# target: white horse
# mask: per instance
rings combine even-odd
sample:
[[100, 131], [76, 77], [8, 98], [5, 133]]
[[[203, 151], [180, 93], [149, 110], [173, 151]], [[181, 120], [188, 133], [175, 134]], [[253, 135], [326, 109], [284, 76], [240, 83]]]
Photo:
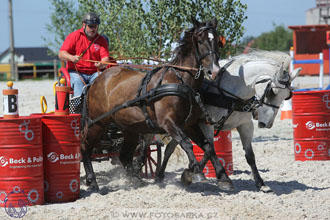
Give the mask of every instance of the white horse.
[[[237, 127], [244, 150], [247, 162], [251, 168], [254, 179], [258, 190], [265, 192], [273, 191], [269, 187], [265, 185], [259, 174], [255, 161], [255, 157], [252, 146], [253, 133], [254, 129], [252, 118], [252, 112], [258, 110], [258, 126], [261, 128], [271, 128], [282, 101], [291, 98], [292, 90], [291, 83], [301, 70], [301, 68], [296, 69], [291, 73], [287, 72], [290, 62], [290, 56], [281, 52], [272, 52], [260, 51], [234, 57], [230, 60], [223, 60], [219, 62], [221, 67], [225, 67], [223, 72], [219, 73], [212, 82], [205, 81], [202, 93], [207, 111], [212, 120], [217, 122], [215, 128], [222, 130], [231, 130]], [[156, 180], [162, 180], [169, 157], [173, 152], [177, 143], [171, 141], [166, 147], [164, 159], [161, 167], [156, 171]], [[199, 125], [203, 133], [206, 135], [209, 142], [213, 144], [214, 126], [208, 125], [201, 121]], [[208, 159], [208, 156], [205, 154], [200, 164], [202, 171]], [[184, 182], [184, 184], [190, 184], [190, 182]], [[198, 145], [204, 143], [197, 143]]]

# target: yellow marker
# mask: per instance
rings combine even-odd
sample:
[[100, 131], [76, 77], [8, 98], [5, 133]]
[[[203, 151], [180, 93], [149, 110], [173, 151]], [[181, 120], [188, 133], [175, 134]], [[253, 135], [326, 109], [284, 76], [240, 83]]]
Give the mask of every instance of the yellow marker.
[[[40, 101], [41, 107], [41, 111], [42, 113], [46, 113], [47, 111], [47, 102], [44, 96], [41, 96]], [[44, 105], [45, 103], [45, 107], [44, 109]]]
[[13, 86], [13, 82], [12, 81], [8, 81], [7, 84], [7, 85], [11, 90]]
[[66, 80], [63, 78], [60, 79], [60, 84], [63, 85], [67, 84], [66, 83]]
[[53, 91], [55, 97], [55, 88], [58, 83], [57, 81], [55, 83], [54, 81], [53, 87]]

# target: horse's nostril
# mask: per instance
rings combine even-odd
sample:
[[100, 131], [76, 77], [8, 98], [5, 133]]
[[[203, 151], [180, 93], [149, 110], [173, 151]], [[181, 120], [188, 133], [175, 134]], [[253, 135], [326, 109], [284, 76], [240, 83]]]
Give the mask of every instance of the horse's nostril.
[[257, 112], [256, 110], [252, 112], [252, 115], [254, 120], [258, 120], [258, 110]]
[[265, 123], [261, 122], [259, 122], [258, 125], [259, 128], [265, 128], [266, 127]]

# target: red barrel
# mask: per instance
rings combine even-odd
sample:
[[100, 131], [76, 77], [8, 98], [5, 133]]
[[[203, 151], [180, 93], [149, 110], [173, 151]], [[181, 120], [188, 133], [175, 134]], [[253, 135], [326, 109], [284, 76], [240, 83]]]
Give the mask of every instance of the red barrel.
[[[220, 131], [218, 135], [214, 137], [214, 146], [216, 154], [220, 162], [225, 169], [226, 171], [227, 175], [229, 175], [233, 174], [233, 165], [232, 148], [231, 131]], [[216, 176], [215, 170], [210, 160], [209, 160], [206, 165], [203, 171], [206, 177], [210, 177], [215, 178]], [[193, 150], [196, 157], [197, 161], [201, 161], [202, 158], [204, 154], [204, 152], [202, 149], [192, 142], [194, 146]]]
[[12, 119], [8, 119], [0, 118], [0, 207], [19, 207], [23, 208], [27, 205], [40, 205], [44, 203], [43, 164], [42, 137], [42, 132], [41, 117], [35, 116], [29, 116]]
[[67, 202], [74, 201], [79, 198], [80, 188], [80, 158], [81, 160], [80, 151], [80, 114], [62, 115], [63, 116], [46, 114], [42, 117], [43, 131], [44, 163], [45, 189], [45, 198], [46, 202]]
[[293, 118], [292, 116], [293, 124], [294, 146], [295, 160], [301, 161], [316, 160], [330, 160], [330, 101], [329, 97], [330, 91], [326, 90], [319, 90], [317, 91], [297, 91], [293, 92], [292, 102], [292, 106]]

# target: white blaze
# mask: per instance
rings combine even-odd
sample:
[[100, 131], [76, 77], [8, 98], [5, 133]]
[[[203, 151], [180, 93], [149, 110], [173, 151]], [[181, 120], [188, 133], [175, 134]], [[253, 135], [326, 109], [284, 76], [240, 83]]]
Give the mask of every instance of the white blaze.
[[211, 42], [214, 38], [214, 35], [212, 33], [208, 33], [208, 36]]

